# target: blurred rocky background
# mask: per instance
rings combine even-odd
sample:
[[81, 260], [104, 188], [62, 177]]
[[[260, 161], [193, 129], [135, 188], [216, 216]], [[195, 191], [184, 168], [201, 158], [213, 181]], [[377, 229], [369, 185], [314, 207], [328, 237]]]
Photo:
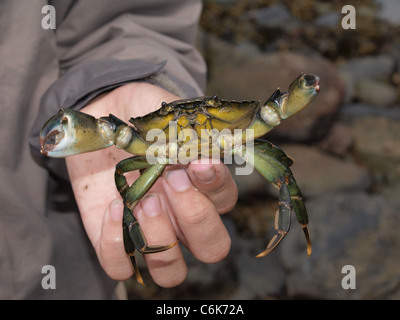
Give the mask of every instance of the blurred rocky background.
[[[153, 284], [145, 269], [146, 288], [141, 288], [134, 282], [128, 282], [129, 297], [135, 299], [400, 299], [400, 0], [321, 1], [303, 0], [296, 1], [254, 0], [209, 0], [204, 3], [198, 46], [205, 58], [209, 68], [207, 94], [227, 99], [258, 99], [264, 102], [278, 86], [283, 90], [302, 72], [318, 74], [321, 79], [321, 92], [308, 108], [270, 132], [265, 138], [278, 145], [295, 160], [292, 170], [306, 200], [310, 221], [310, 231], [313, 247], [312, 256], [307, 257], [304, 237], [294, 216], [290, 233], [275, 251], [266, 257], [257, 260], [254, 256], [263, 250], [274, 233], [274, 217], [277, 206], [277, 193], [257, 174], [235, 177], [240, 191], [239, 202], [234, 210], [223, 217], [232, 238], [232, 248], [228, 258], [214, 265], [202, 264], [187, 254], [189, 273], [185, 283], [173, 289], [162, 289]], [[344, 5], [353, 5], [356, 11], [356, 29], [342, 29], [342, 19], [347, 15], [341, 11]], [[356, 289], [342, 289], [342, 279], [347, 275], [341, 272], [344, 265], [353, 265], [356, 272]]]

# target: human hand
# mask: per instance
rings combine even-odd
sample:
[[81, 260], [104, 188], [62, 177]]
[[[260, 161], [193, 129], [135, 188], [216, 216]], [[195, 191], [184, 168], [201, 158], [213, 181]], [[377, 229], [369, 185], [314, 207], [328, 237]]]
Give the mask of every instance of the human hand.
[[[176, 242], [177, 237], [196, 258], [205, 263], [213, 263], [222, 260], [230, 250], [230, 237], [219, 215], [228, 212], [235, 206], [238, 194], [236, 185], [224, 163], [211, 164], [211, 160], [194, 162], [186, 166], [168, 166], [164, 174], [134, 209], [134, 213], [150, 245], [166, 245]], [[115, 164], [131, 155], [122, 150], [112, 147], [94, 152], [68, 157], [66, 161], [71, 182], [87, 234], [94, 247], [102, 267], [112, 279], [123, 280], [133, 276], [133, 270], [124, 249], [122, 231], [122, 219], [123, 203], [114, 183]], [[180, 98], [154, 85], [143, 83], [133, 83], [118, 88], [96, 99], [81, 110], [96, 117], [105, 116], [111, 113], [126, 122], [130, 117], [142, 116], [159, 108], [162, 101], [170, 102]], [[154, 281], [164, 287], [173, 287], [183, 282], [187, 274], [187, 267], [179, 246], [175, 246], [167, 251], [144, 255], [145, 260]], [[137, 171], [126, 175], [131, 184], [138, 176]]]

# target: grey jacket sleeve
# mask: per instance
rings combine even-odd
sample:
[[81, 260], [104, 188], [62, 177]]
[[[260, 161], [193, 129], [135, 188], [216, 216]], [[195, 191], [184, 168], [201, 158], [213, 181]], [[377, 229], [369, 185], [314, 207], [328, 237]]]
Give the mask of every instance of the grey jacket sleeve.
[[[190, 0], [155, 0], [139, 1], [119, 0], [110, 7], [110, 2], [106, 0], [66, 1], [54, 1], [57, 14], [57, 28], [55, 34], [59, 55], [60, 77], [47, 91], [42, 97], [38, 116], [30, 133], [29, 141], [33, 155], [39, 163], [63, 178], [68, 179], [64, 160], [43, 157], [39, 151], [39, 131], [46, 120], [61, 108], [71, 108], [80, 109], [97, 95], [133, 81], [144, 81], [158, 85], [182, 97], [201, 95], [204, 88], [206, 67], [203, 60], [194, 47], [197, 24], [202, 2]], [[82, 12], [91, 12], [83, 16]]]
[[194, 46], [195, 42], [199, 16], [201, 12], [202, 4], [201, 0], [149, 0], [143, 1], [119, 0], [112, 3], [108, 0], [87, 0], [83, 1], [55, 0], [57, 19], [56, 37], [59, 54], [60, 67], [62, 72], [83, 61], [110, 58], [121, 60], [139, 59], [154, 63], [167, 62], [164, 70], [174, 75], [198, 91], [203, 91], [205, 83], [205, 63]]

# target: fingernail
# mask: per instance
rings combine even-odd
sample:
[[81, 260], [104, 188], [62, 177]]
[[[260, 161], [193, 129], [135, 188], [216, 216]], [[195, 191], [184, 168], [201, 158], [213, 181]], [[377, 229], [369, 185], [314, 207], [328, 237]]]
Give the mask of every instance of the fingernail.
[[161, 214], [161, 205], [160, 200], [158, 195], [146, 195], [142, 200], [142, 205], [143, 213], [148, 217], [155, 217]]
[[112, 201], [109, 208], [109, 214], [110, 218], [114, 221], [120, 221], [122, 220], [123, 212], [123, 205], [122, 200], [118, 199], [116, 199]]
[[167, 172], [165, 179], [169, 185], [174, 191], [179, 192], [187, 191], [192, 185], [192, 184], [185, 170], [183, 169], [177, 169], [179, 170], [174, 170]]
[[207, 169], [202, 171], [194, 171], [192, 170], [193, 173], [196, 178], [197, 179], [201, 182], [206, 183], [210, 183], [215, 179], [216, 171], [214, 168], [215, 167], [211, 167]]

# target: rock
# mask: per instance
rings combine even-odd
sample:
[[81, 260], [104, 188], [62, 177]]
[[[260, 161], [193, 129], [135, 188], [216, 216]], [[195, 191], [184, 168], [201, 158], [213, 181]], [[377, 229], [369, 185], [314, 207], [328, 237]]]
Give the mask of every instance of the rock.
[[236, 0], [213, 0], [213, 2], [214, 2], [221, 5], [231, 5], [235, 4]]
[[391, 76], [395, 71], [395, 66], [396, 64], [394, 58], [388, 55], [379, 55], [377, 56], [358, 57], [349, 60], [339, 65], [339, 71], [346, 84], [346, 101], [349, 102], [356, 98], [364, 102], [382, 105], [388, 105], [393, 103], [397, 98], [397, 94], [395, 88], [390, 85]]
[[239, 43], [238, 43], [237, 47], [238, 51], [242, 53], [244, 55], [252, 56], [253, 55], [258, 54], [260, 53], [260, 49], [254, 43], [247, 41], [243, 41]]
[[294, 20], [290, 13], [284, 6], [280, 5], [274, 5], [272, 6], [263, 8], [251, 10], [246, 14], [249, 19], [254, 19], [257, 24], [263, 28], [267, 29], [276, 28], [286, 28], [288, 24], [293, 23]]
[[324, 2], [314, 2], [315, 6], [315, 9], [318, 16], [321, 16], [333, 11], [334, 11], [334, 9], [332, 3]]
[[344, 96], [343, 103], [351, 103], [354, 99], [356, 95], [355, 93], [357, 80], [349, 73], [340, 71], [340, 76], [342, 80], [346, 85], [345, 86], [345, 91]]
[[380, 5], [380, 9], [378, 15], [379, 18], [383, 21], [388, 22], [396, 26], [400, 26], [400, 18], [399, 14], [400, 10], [400, 2], [396, 0], [377, 0], [378, 4]]
[[394, 103], [397, 98], [396, 89], [390, 85], [391, 76], [395, 71], [395, 60], [390, 55], [380, 55], [376, 56], [358, 57], [349, 60], [339, 65], [339, 71], [346, 84], [346, 102], [350, 102], [356, 98], [364, 102], [380, 105], [388, 105]]
[[[304, 237], [300, 231], [293, 228], [279, 248], [279, 253], [283, 263], [288, 272], [287, 285], [287, 293], [289, 297], [303, 297], [322, 299], [400, 299], [400, 237], [398, 230], [400, 223], [400, 218], [398, 214], [400, 207], [399, 199], [390, 201], [379, 195], [369, 195], [365, 193], [344, 193], [333, 195], [327, 195], [307, 202], [310, 219], [310, 234], [313, 246], [313, 250], [309, 259], [306, 254]], [[342, 268], [346, 265], [354, 266], [356, 273], [356, 289], [343, 289], [341, 284], [343, 277], [347, 274], [342, 274]]]
[[346, 105], [343, 111], [343, 120], [349, 128], [354, 139], [354, 152], [376, 173], [381, 173], [386, 175], [389, 180], [396, 180], [400, 175], [398, 168], [400, 161], [400, 128], [399, 124], [400, 116], [400, 111], [396, 109], [375, 108], [372, 106], [359, 105]]
[[[273, 235], [268, 233], [272, 227], [277, 204], [273, 199], [266, 201], [264, 197], [262, 202], [241, 201], [228, 216], [230, 219], [223, 219], [232, 240], [232, 244], [230, 255], [233, 261], [228, 273], [235, 273], [236, 287], [224, 298], [235, 299], [246, 299], [269, 298], [282, 294], [285, 282], [285, 273], [275, 251], [266, 257], [260, 258], [255, 258], [255, 256], [266, 248], [269, 240]], [[270, 210], [274, 207], [273, 211]]]
[[339, 70], [342, 77], [346, 84], [346, 101], [351, 102], [354, 98], [366, 103], [384, 106], [393, 105], [396, 101], [398, 95], [396, 89], [391, 83], [396, 67], [395, 59], [392, 56], [384, 54], [386, 55], [370, 56], [352, 59], [339, 65]]
[[[395, 200], [399, 198], [400, 190], [400, 179], [398, 179], [389, 184], [385, 185], [385, 187], [380, 191], [382, 195], [386, 198], [391, 200]], [[399, 176], [400, 176], [400, 163], [397, 167], [397, 171]]]
[[318, 145], [321, 149], [328, 153], [329, 153], [343, 157], [353, 144], [353, 138], [351, 130], [346, 126], [339, 122], [338, 122], [333, 125], [331, 129], [327, 135]]
[[368, 79], [362, 79], [357, 83], [355, 91], [355, 96], [363, 102], [380, 106], [389, 106], [395, 103], [397, 99], [397, 93], [396, 89], [392, 85], [374, 80]]
[[236, 256], [236, 264], [239, 274], [239, 281], [238, 286], [230, 298], [235, 300], [240, 299], [253, 299], [271, 297], [277, 296], [282, 293], [285, 283], [285, 272], [278, 260], [276, 253], [272, 253], [266, 257], [260, 258], [255, 258], [256, 253], [257, 254], [265, 248], [267, 244], [265, 240], [257, 239], [248, 239], [240, 238], [240, 250]]
[[331, 28], [335, 28], [340, 25], [341, 17], [339, 12], [329, 12], [320, 16], [316, 19], [314, 23], [316, 25], [320, 27]]
[[334, 116], [338, 112], [343, 98], [344, 88], [343, 83], [335, 67], [327, 60], [317, 55], [306, 55], [294, 53], [275, 53], [259, 54], [253, 53], [248, 56], [234, 46], [218, 40], [209, 39], [206, 59], [209, 61], [209, 80], [206, 94], [217, 94], [220, 98], [241, 100], [248, 99], [257, 99], [264, 103], [278, 86], [285, 91], [290, 84], [301, 72], [312, 73], [319, 75], [321, 79], [321, 91], [318, 97], [304, 110], [294, 117], [284, 121], [272, 131], [268, 135], [276, 139], [284, 139], [296, 141], [304, 141], [317, 140], [326, 134]]
[[394, 42], [394, 41], [389, 44], [388, 45], [388, 55], [389, 53], [391, 57], [393, 57], [396, 63], [396, 69], [397, 73], [400, 72], [400, 42]]
[[381, 81], [389, 81], [391, 76], [394, 71], [395, 67], [395, 61], [391, 56], [387, 55], [380, 55], [376, 56], [358, 57], [349, 60], [339, 65], [339, 70], [341, 73], [345, 73], [349, 75], [356, 81], [367, 79]]
[[305, 197], [313, 197], [343, 191], [353, 192], [357, 191], [366, 190], [371, 184], [371, 179], [367, 170], [358, 166], [351, 162], [338, 159], [330, 155], [324, 153], [315, 148], [299, 145], [283, 145], [282, 148], [285, 153], [294, 159], [294, 163], [291, 168], [295, 178], [302, 192]]

